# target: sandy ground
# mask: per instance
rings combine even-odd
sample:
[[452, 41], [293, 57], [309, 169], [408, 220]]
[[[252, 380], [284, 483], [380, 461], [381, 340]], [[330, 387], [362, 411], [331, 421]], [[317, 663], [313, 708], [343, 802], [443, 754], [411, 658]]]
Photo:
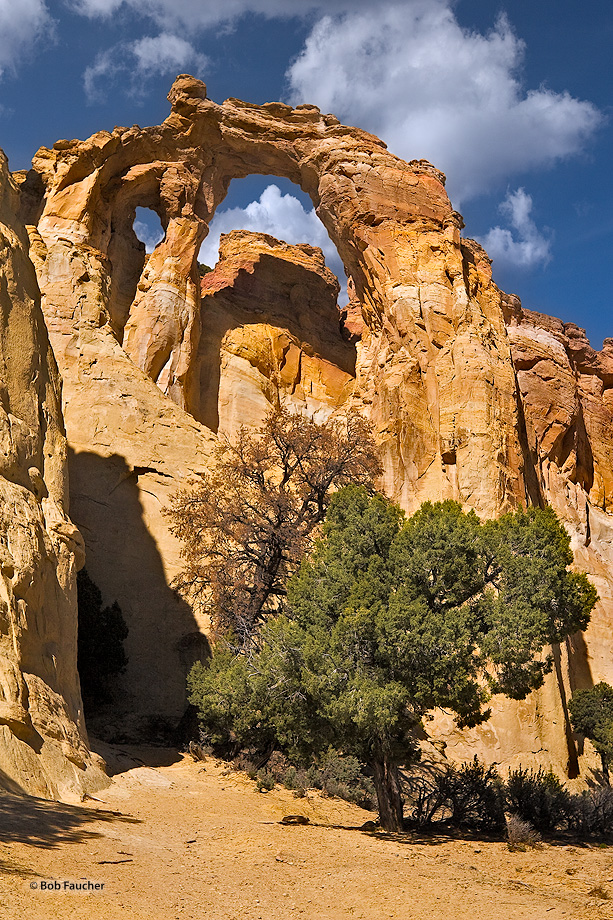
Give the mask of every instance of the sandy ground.
[[[359, 829], [372, 815], [355, 807], [314, 794], [299, 800], [284, 788], [258, 794], [254, 783], [211, 758], [201, 764], [167, 751], [125, 748], [115, 752], [116, 777], [111, 787], [77, 807], [33, 799], [0, 795], [0, 918], [10, 920], [229, 920], [285, 920], [292, 918], [398, 920], [603, 920], [613, 917], [613, 848], [554, 846], [511, 854], [504, 843], [372, 834]], [[64, 884], [88, 881], [105, 887], [89, 893], [64, 890]], [[300, 813], [310, 818], [307, 826], [280, 825], [282, 816]], [[61, 890], [44, 890], [43, 884], [57, 881]]]

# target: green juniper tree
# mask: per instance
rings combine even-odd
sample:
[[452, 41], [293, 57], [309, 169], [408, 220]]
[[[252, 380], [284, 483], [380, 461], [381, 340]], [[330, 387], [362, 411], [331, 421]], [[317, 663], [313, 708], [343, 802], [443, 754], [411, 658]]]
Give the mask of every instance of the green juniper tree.
[[493, 692], [521, 699], [541, 684], [553, 661], [543, 648], [586, 626], [597, 594], [585, 576], [567, 571], [572, 558], [568, 537], [550, 509], [522, 511], [485, 524], [453, 502], [427, 503], [407, 521], [398, 507], [380, 495], [370, 496], [362, 486], [348, 486], [333, 496], [320, 541], [288, 585], [288, 610], [264, 623], [255, 646], [237, 654], [231, 635], [218, 645], [209, 668], [196, 664], [189, 678], [191, 698], [212, 741], [224, 741], [231, 736], [246, 744], [277, 744], [293, 761], [305, 760], [330, 747], [359, 758], [373, 775], [382, 827], [393, 831], [402, 827], [403, 806], [398, 767], [412, 759], [422, 719], [437, 706], [453, 710], [460, 726], [475, 726], [490, 716], [486, 703]]
[[583, 735], [589, 739], [601, 757], [602, 769], [605, 782], [609, 784], [609, 766], [613, 758], [613, 687], [603, 681], [591, 688], [575, 690], [569, 703], [569, 708], [572, 724], [575, 731]]

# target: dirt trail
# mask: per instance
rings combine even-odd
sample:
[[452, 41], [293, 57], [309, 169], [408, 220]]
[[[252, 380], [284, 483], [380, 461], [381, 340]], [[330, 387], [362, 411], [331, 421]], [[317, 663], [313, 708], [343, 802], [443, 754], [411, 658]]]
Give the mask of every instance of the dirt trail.
[[[596, 887], [613, 896], [613, 848], [545, 846], [540, 850], [511, 854], [503, 843], [387, 837], [358, 830], [373, 815], [350, 805], [313, 794], [299, 800], [282, 788], [262, 795], [244, 775], [227, 772], [224, 765], [210, 758], [203, 765], [165, 751], [128, 747], [114, 753], [121, 770], [111, 787], [78, 807], [7, 795], [0, 796], [0, 919], [5, 920], [259, 920], [345, 920], [441, 920], [613, 920], [613, 901], [589, 895]], [[98, 892], [41, 890], [43, 881], [104, 883]], [[300, 813], [311, 819], [307, 826], [281, 826], [282, 816]]]

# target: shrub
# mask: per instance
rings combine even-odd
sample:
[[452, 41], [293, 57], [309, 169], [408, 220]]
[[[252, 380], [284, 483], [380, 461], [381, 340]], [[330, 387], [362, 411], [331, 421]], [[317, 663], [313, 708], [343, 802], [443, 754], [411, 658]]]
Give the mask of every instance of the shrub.
[[572, 796], [568, 821], [568, 829], [572, 834], [582, 838], [597, 837], [613, 837], [613, 788], [606, 786], [583, 792], [583, 794]]
[[451, 813], [450, 822], [456, 827], [472, 827], [482, 830], [494, 830], [502, 828], [505, 823], [502, 792], [500, 779], [494, 766], [487, 768], [475, 758], [473, 762], [464, 764], [449, 776], [447, 797]]
[[566, 824], [571, 808], [571, 797], [558, 778], [551, 770], [545, 771], [541, 768], [536, 771], [520, 768], [510, 772], [506, 786], [506, 805], [509, 812], [528, 822], [541, 833], [550, 833]]
[[304, 775], [305, 785], [314, 788], [319, 789], [326, 795], [340, 798], [358, 805], [369, 810], [376, 810], [376, 794], [372, 780], [363, 773], [362, 765], [357, 758], [349, 755], [343, 755], [331, 747], [310, 766]]
[[267, 791], [271, 791], [275, 786], [275, 778], [270, 772], [265, 769], [261, 769], [257, 772], [256, 779], [256, 784], [258, 792]]
[[296, 797], [304, 797], [309, 784], [306, 771], [297, 769], [293, 766], [289, 766], [284, 775], [282, 780], [285, 787], [293, 792]]
[[475, 758], [472, 762], [466, 763], [459, 767], [448, 765], [441, 771], [428, 775], [422, 774], [408, 778], [407, 789], [413, 807], [408, 821], [417, 826], [428, 826], [436, 820], [458, 828], [473, 828], [479, 830], [498, 830], [504, 827], [504, 817], [502, 785], [494, 766], [487, 768]]
[[575, 690], [569, 704], [569, 711], [574, 730], [579, 733], [589, 738], [601, 758], [602, 769], [605, 782], [609, 783], [609, 767], [613, 757], [613, 687], [605, 682], [600, 682], [591, 688]]
[[259, 791], [272, 789], [277, 783], [294, 792], [297, 797], [303, 797], [308, 788], [314, 788], [322, 791], [326, 795], [343, 799], [371, 810], [376, 809], [376, 796], [371, 779], [362, 773], [362, 766], [356, 757], [342, 755], [332, 748], [307, 768], [291, 763], [287, 756], [278, 750], [264, 753], [253, 748], [249, 748], [238, 753], [232, 760], [233, 769], [244, 771], [251, 779], [255, 780]]
[[531, 824], [527, 821], [523, 820], [516, 815], [509, 815], [506, 822], [508, 848], [512, 851], [522, 851], [529, 847], [535, 848], [539, 846], [541, 842], [541, 836]]
[[403, 784], [409, 809], [407, 820], [411, 825], [420, 828], [427, 827], [437, 820], [441, 821], [445, 819], [446, 815], [445, 807], [446, 801], [440, 774], [428, 775], [421, 772], [403, 776]]

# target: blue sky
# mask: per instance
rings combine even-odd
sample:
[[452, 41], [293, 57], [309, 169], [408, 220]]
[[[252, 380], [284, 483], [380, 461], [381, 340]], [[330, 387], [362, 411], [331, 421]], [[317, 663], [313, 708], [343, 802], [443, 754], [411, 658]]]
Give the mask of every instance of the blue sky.
[[[27, 168], [36, 149], [61, 137], [86, 137], [102, 127], [158, 123], [169, 113], [165, 96], [176, 72], [192, 72], [207, 82], [210, 97], [218, 101], [234, 96], [259, 103], [276, 99], [312, 103], [383, 137], [392, 151], [407, 159], [426, 157], [447, 173], [449, 195], [466, 220], [465, 234], [482, 240], [494, 260], [494, 278], [504, 290], [518, 294], [525, 306], [583, 325], [596, 348], [612, 331], [610, 280], [613, 242], [612, 84], [613, 11], [609, 0], [505, 0], [252, 0], [0, 0], [0, 141], [13, 169]], [[201, 258], [212, 263], [218, 234], [235, 226], [266, 230], [292, 242], [307, 241], [323, 246], [333, 270], [340, 271], [336, 254], [305, 196], [286, 181], [252, 177], [234, 183], [213, 224]], [[141, 213], [141, 237], [154, 240], [155, 226]]]

